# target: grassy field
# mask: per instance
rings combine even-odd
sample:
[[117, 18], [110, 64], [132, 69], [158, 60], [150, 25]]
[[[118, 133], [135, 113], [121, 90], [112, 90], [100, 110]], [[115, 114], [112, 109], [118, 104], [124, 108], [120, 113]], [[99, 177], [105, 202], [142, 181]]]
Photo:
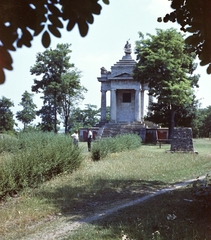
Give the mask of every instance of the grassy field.
[[[80, 143], [85, 158], [79, 170], [71, 174], [63, 174], [44, 184], [40, 187], [36, 189], [27, 189], [15, 198], [8, 198], [6, 202], [1, 202], [0, 209], [0, 239], [20, 239], [25, 235], [35, 232], [39, 232], [56, 219], [68, 217], [68, 219], [77, 219], [92, 215], [96, 209], [102, 209], [109, 208], [111, 205], [138, 198], [158, 189], [173, 185], [173, 184], [207, 174], [211, 171], [211, 140], [205, 139], [196, 139], [194, 142], [194, 148], [200, 154], [168, 153], [165, 151], [170, 149], [170, 145], [162, 145], [162, 149], [157, 145], [143, 145], [138, 149], [131, 151], [111, 154], [104, 159], [97, 162], [91, 161], [90, 154], [87, 152], [86, 143]], [[188, 200], [192, 200], [191, 189], [190, 184], [188, 187], [158, 196], [143, 203], [120, 211], [77, 231], [72, 235], [66, 238], [71, 240], [88, 239], [95, 240], [102, 239], [110, 240], [121, 239], [122, 234], [127, 233], [130, 239], [137, 240], [144, 239], [176, 240], [189, 239], [211, 239], [211, 232], [210, 209], [205, 209], [197, 203]], [[175, 220], [171, 220], [171, 216], [176, 216]]]

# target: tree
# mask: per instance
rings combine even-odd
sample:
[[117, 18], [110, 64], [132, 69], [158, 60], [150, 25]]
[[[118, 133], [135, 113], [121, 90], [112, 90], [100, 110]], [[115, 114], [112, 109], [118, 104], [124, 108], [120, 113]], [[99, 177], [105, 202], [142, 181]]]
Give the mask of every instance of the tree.
[[[198, 104], [198, 100], [195, 99], [195, 95], [192, 103], [190, 104], [185, 104], [182, 106], [175, 106], [175, 113], [176, 111], [175, 118], [175, 127], [190, 127], [194, 128], [195, 120], [197, 116]], [[152, 102], [149, 107], [149, 110], [145, 119], [152, 122], [162, 126], [163, 127], [169, 126], [170, 120], [170, 111], [169, 106], [163, 103], [154, 103]]]
[[[14, 51], [22, 46], [31, 47], [31, 41], [37, 36], [41, 34], [42, 36], [42, 45], [46, 48], [50, 46], [51, 36], [61, 37], [60, 29], [64, 28], [63, 21], [68, 22], [66, 27], [67, 31], [71, 31], [77, 23], [81, 37], [87, 36], [89, 25], [93, 23], [94, 19], [93, 15], [99, 15], [102, 8], [98, 0], [73, 0], [69, 1], [55, 0], [45, 0], [41, 1], [33, 0], [26, 1], [22, 0], [17, 1], [13, 0], [1, 0], [0, 5], [0, 43], [1, 41], [0, 50], [0, 84], [4, 83], [5, 79], [4, 69], [12, 70], [12, 65], [13, 61], [9, 51]], [[109, 0], [102, 0], [104, 4], [109, 4]]]
[[36, 117], [36, 112], [35, 110], [37, 106], [33, 103], [33, 94], [28, 93], [30, 92], [25, 91], [22, 96], [21, 103], [19, 105], [23, 107], [23, 110], [16, 113], [16, 118], [24, 124], [24, 130], [26, 129], [27, 125], [31, 123]]
[[74, 128], [73, 129], [81, 127], [90, 127], [94, 126], [99, 122], [100, 114], [100, 110], [99, 108], [98, 110], [96, 105], [86, 104], [86, 108], [82, 110], [80, 108], [76, 108], [72, 110], [71, 116], [69, 120], [69, 125], [70, 129]]
[[72, 71], [67, 73], [63, 75], [62, 74], [61, 88], [61, 92], [59, 97], [59, 101], [61, 105], [61, 114], [63, 118], [64, 119], [63, 124], [65, 128], [65, 133], [68, 133], [68, 123], [72, 107], [77, 105], [80, 101], [84, 99], [83, 92], [87, 92], [87, 89], [80, 85], [80, 72], [74, 70]]
[[189, 53], [188, 45], [185, 44], [182, 35], [172, 28], [165, 31], [157, 28], [157, 35], [146, 34], [149, 38], [145, 40], [142, 33], [139, 34], [141, 39], [136, 42], [136, 53], [138, 62], [134, 70], [134, 78], [142, 84], [148, 84], [149, 88], [149, 95], [154, 97], [159, 105], [165, 106], [170, 114], [169, 119], [169, 135], [170, 139], [175, 123], [175, 114], [178, 107], [182, 107], [188, 104], [192, 104], [194, 99], [193, 86], [198, 87], [197, 83], [199, 76], [197, 75], [192, 75], [196, 68], [196, 64], [194, 64], [195, 54], [193, 53]]
[[207, 137], [205, 138], [211, 137], [211, 106], [206, 107], [208, 108], [203, 109], [199, 109], [199, 114], [198, 114], [200, 121], [201, 119], [200, 123], [201, 123], [199, 127], [199, 137]]
[[42, 121], [42, 122], [38, 124], [38, 126], [42, 131], [46, 132], [50, 132], [54, 131], [54, 120], [52, 116], [53, 116], [53, 112], [51, 104], [47, 105], [42, 106], [42, 107], [38, 112], [37, 110], [37, 115], [41, 117]]
[[10, 108], [14, 106], [13, 102], [9, 99], [3, 96], [1, 100], [0, 98], [0, 132], [3, 133], [5, 131], [11, 131], [15, 130], [13, 129], [15, 122], [13, 118], [13, 114]]
[[47, 124], [48, 132], [52, 127], [53, 122], [53, 129], [56, 134], [57, 130], [57, 124], [60, 123], [58, 119], [57, 115], [63, 113], [64, 116], [69, 117], [69, 109], [71, 105], [70, 99], [77, 95], [81, 92], [85, 90], [80, 84], [80, 76], [79, 72], [74, 69], [74, 65], [69, 62], [70, 58], [69, 53], [71, 53], [70, 44], [58, 44], [56, 50], [46, 50], [42, 53], [38, 53], [35, 65], [30, 69], [31, 73], [37, 76], [41, 76], [41, 80], [34, 80], [35, 85], [32, 86], [32, 91], [37, 93], [40, 92], [44, 93], [43, 100], [44, 106], [38, 113], [43, 118], [43, 124]]
[[174, 22], [177, 21], [181, 26], [181, 30], [188, 33], [188, 35], [186, 39], [186, 43], [190, 45], [191, 47], [190, 51], [194, 51], [198, 56], [200, 60], [200, 66], [208, 65], [207, 70], [207, 74], [211, 74], [211, 28], [210, 29], [211, 23], [211, 0], [171, 0], [171, 7], [175, 10], [170, 13], [165, 15], [165, 17], [159, 17], [158, 20], [159, 22], [163, 21], [166, 22], [170, 21]]
[[30, 71], [32, 75], [41, 76], [42, 79], [40, 80], [35, 79], [34, 81], [35, 85], [32, 86], [32, 91], [38, 93], [42, 91], [44, 95], [44, 99], [43, 103], [49, 107], [53, 110], [54, 132], [57, 132], [57, 97], [58, 99], [61, 83], [61, 76], [68, 71], [70, 67], [73, 67], [73, 64], [70, 64], [69, 61], [70, 57], [67, 55], [72, 51], [69, 49], [70, 45], [68, 44], [58, 44], [55, 50], [49, 49], [51, 50], [46, 50], [42, 53], [38, 53], [36, 57], [36, 61], [35, 66], [31, 67]]

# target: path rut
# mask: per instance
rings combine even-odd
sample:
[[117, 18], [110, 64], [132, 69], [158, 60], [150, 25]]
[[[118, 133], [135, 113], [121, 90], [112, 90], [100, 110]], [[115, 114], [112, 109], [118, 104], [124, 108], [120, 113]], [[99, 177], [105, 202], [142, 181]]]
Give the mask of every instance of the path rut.
[[[109, 209], [100, 210], [96, 211], [96, 213], [91, 216], [86, 217], [78, 220], [74, 220], [73, 218], [64, 217], [54, 220], [49, 223], [49, 227], [45, 228], [45, 230], [41, 232], [24, 237], [22, 240], [60, 240], [65, 238], [66, 237], [70, 236], [73, 231], [87, 224], [89, 224], [102, 218], [112, 214], [122, 209], [141, 203], [153, 197], [172, 191], [183, 187], [195, 181], [195, 179], [190, 179], [190, 180], [176, 184], [170, 187], [164, 188], [160, 190], [155, 191], [144, 196], [133, 200], [129, 200], [123, 201], [110, 207]], [[202, 179], [205, 177], [203, 176], [198, 179]]]

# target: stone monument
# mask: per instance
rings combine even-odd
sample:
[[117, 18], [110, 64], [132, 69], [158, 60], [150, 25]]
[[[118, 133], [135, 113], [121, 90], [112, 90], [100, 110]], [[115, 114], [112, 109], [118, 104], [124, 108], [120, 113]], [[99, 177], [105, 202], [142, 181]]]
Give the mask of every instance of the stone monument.
[[136, 61], [132, 59], [131, 54], [131, 45], [128, 40], [124, 47], [124, 51], [125, 55], [115, 64], [111, 67], [111, 71], [107, 71], [105, 67], [101, 67], [101, 76], [97, 78], [101, 85], [101, 123], [106, 123], [106, 92], [110, 90], [110, 123], [133, 122], [143, 122], [144, 118], [144, 91], [149, 89], [147, 85], [143, 85], [133, 79], [133, 69], [136, 63]]
[[171, 138], [171, 147], [170, 151], [173, 152], [193, 152], [198, 153], [194, 151], [192, 135], [192, 129], [190, 128], [174, 128], [172, 140]]

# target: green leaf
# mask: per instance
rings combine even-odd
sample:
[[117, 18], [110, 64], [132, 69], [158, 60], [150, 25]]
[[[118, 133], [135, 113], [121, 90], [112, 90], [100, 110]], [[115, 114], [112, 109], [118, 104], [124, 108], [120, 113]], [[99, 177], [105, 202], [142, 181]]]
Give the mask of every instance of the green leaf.
[[10, 54], [4, 47], [0, 46], [0, 84], [3, 84], [5, 81], [5, 75], [3, 69], [5, 68], [9, 70], [12, 70], [13, 69], [12, 66], [13, 61]]
[[192, 26], [190, 27], [186, 27], [186, 29], [185, 30], [190, 33], [194, 33], [199, 30], [198, 29], [196, 26]]
[[88, 25], [84, 19], [78, 19], [78, 25], [79, 31], [81, 36], [84, 37], [87, 35], [88, 31]]
[[94, 17], [92, 15], [88, 15], [90, 16], [86, 18], [86, 21], [91, 24], [94, 22]]
[[162, 17], [158, 17], [157, 20], [157, 22], [162, 22]]
[[48, 25], [48, 28], [51, 33], [55, 36], [59, 38], [61, 37], [61, 34], [59, 30], [53, 25]]
[[42, 45], [46, 48], [48, 48], [50, 46], [50, 42], [51, 42], [50, 36], [48, 32], [49, 31], [45, 31], [42, 36]]
[[55, 6], [54, 4], [48, 4], [48, 8], [52, 14], [56, 17], [59, 17], [61, 14], [60, 10], [56, 7]]
[[109, 4], [109, 0], [103, 0], [104, 3], [108, 5]]
[[53, 25], [57, 27], [62, 28], [63, 26], [62, 22], [58, 19], [59, 18], [54, 15], [50, 14], [49, 16], [48, 14], [48, 18], [52, 24]]
[[18, 35], [15, 31], [14, 33], [14, 28], [11, 26], [5, 27], [7, 26], [2, 26], [0, 30], [3, 34], [1, 34], [1, 41], [6, 48], [11, 50], [15, 51], [15, 49], [13, 45], [13, 43], [17, 40], [18, 36]]
[[3, 69], [0, 69], [0, 84], [3, 84], [5, 81], [5, 75]]
[[38, 25], [38, 27], [37, 25], [34, 33], [34, 36], [36, 36], [40, 34], [43, 30], [45, 26], [43, 25]]
[[25, 30], [24, 28], [22, 37], [23, 41], [23, 44], [28, 47], [31, 47], [31, 42], [33, 39], [33, 38], [30, 32], [26, 29]]
[[67, 25], [67, 31], [71, 31], [75, 25], [76, 22], [70, 21], [69, 21]]
[[22, 39], [18, 39], [17, 43], [17, 47], [20, 48], [23, 46], [23, 39], [21, 38]]
[[210, 63], [207, 69], [207, 74], [211, 74], [211, 65]]
[[12, 70], [13, 69], [12, 66], [13, 61], [10, 54], [9, 53], [5, 48], [1, 46], [0, 49], [0, 66], [1, 68], [5, 68], [9, 70]]
[[174, 9], [178, 9], [183, 3], [184, 5], [184, 0], [173, 0], [171, 4], [171, 7]]
[[208, 64], [209, 64], [210, 60], [209, 62], [209, 59], [202, 59], [200, 63], [200, 66], [204, 66]]

